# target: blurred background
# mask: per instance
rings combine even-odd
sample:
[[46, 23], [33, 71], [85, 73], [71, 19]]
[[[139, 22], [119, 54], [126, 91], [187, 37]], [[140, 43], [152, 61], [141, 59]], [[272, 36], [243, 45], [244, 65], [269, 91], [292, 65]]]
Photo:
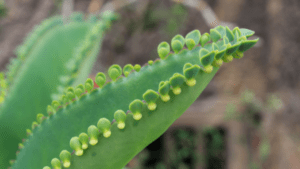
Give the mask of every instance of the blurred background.
[[90, 77], [94, 78], [97, 72], [101, 71], [105, 72], [111, 64], [118, 64], [122, 67], [128, 63], [142, 65], [148, 61], [158, 59], [157, 48], [158, 44], [163, 41], [170, 42], [171, 38], [177, 34], [185, 35], [194, 29], [198, 29], [203, 33], [218, 25], [228, 26], [232, 29], [236, 26], [253, 30], [260, 39], [256, 46], [246, 52], [243, 58], [223, 65], [214, 78], [194, 104], [159, 138], [142, 151], [127, 165], [128, 169], [258, 169], [300, 169], [300, 39], [300, 0], [113, 0], [5, 0], [0, 0], [0, 71], [5, 71], [10, 58], [15, 58], [14, 50], [34, 27], [48, 17], [61, 14], [66, 16], [75, 11], [81, 11], [86, 14], [95, 13], [106, 10], [114, 10], [121, 14], [121, 19], [115, 22], [106, 35], [101, 50]]

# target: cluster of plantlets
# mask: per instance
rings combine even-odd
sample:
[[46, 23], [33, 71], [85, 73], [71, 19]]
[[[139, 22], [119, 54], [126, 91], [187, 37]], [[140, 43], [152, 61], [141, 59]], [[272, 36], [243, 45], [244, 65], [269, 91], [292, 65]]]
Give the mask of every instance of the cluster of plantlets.
[[[1, 122], [7, 120], [1, 127], [11, 126], [14, 130], [6, 129], [7, 133], [12, 132], [14, 136], [22, 136], [20, 128], [26, 129], [30, 126], [26, 123], [33, 119], [32, 115], [37, 116], [35, 121], [30, 124], [32, 128], [27, 130], [28, 137], [19, 144], [19, 149], [16, 161], [12, 161], [12, 168], [48, 168], [52, 167], [57, 169], [62, 167], [69, 168], [123, 168], [135, 155], [165, 132], [170, 125], [195, 101], [213, 77], [223, 62], [230, 62], [235, 58], [242, 58], [244, 52], [254, 46], [258, 40], [246, 39], [254, 34], [252, 30], [235, 28], [231, 30], [227, 27], [219, 26], [210, 30], [210, 34], [206, 33], [201, 35], [200, 30], [194, 30], [185, 36], [177, 35], [171, 40], [171, 45], [165, 41], [158, 45], [158, 54], [160, 58], [154, 61], [150, 60], [145, 66], [127, 64], [122, 68], [118, 65], [112, 65], [108, 71], [108, 75], [112, 81], [107, 81], [106, 75], [100, 71], [96, 76], [95, 81], [100, 88], [94, 88], [93, 79], [88, 79], [82, 84], [79, 79], [81, 72], [81, 66], [90, 68], [92, 57], [88, 57], [86, 53], [93, 53], [94, 49], [90, 48], [94, 38], [103, 36], [103, 28], [108, 29], [110, 21], [115, 19], [114, 14], [107, 17], [102, 17], [103, 22], [98, 25], [93, 24], [98, 35], [94, 37], [94, 30], [90, 31], [80, 39], [87, 37], [90, 41], [83, 47], [82, 53], [76, 51], [75, 61], [69, 63], [67, 58], [63, 59], [69, 66], [64, 67], [65, 72], [69, 72], [69, 78], [61, 78], [60, 83], [53, 84], [56, 88], [62, 84], [66, 86], [73, 84], [65, 90], [59, 90], [63, 94], [42, 110], [34, 110], [25, 113], [32, 114], [30, 117], [23, 113], [3, 110], [10, 102], [16, 103], [19, 98], [24, 99], [25, 95], [12, 96], [15, 92], [11, 90], [4, 103], [0, 118]], [[20, 69], [20, 71], [35, 69], [27, 64], [37, 62], [32, 55]], [[13, 87], [25, 85], [28, 80], [21, 83], [24, 73], [18, 74]], [[57, 45], [52, 42], [61, 35], [51, 39], [49, 33], [47, 38], [43, 37], [49, 51], [49, 46]], [[51, 83], [53, 73], [42, 76]], [[51, 70], [61, 72], [63, 65], [56, 66]], [[53, 87], [45, 98], [49, 98], [50, 94], [58, 91]], [[61, 53], [55, 53], [47, 57], [54, 59], [53, 55], [65, 55], [62, 50]], [[32, 96], [37, 100], [44, 99], [40, 96]], [[73, 35], [81, 34], [77, 29]], [[13, 151], [14, 147], [9, 147], [9, 152]], [[1, 151], [1, 157], [5, 155], [5, 151]], [[20, 118], [24, 118], [27, 122], [22, 122]], [[62, 77], [61, 73], [54, 78]], [[29, 79], [36, 83], [37, 79]], [[44, 56], [43, 61], [49, 58]], [[84, 64], [87, 59], [89, 64]], [[51, 45], [47, 43], [52, 40]], [[48, 115], [44, 113], [47, 109]], [[39, 46], [38, 51], [43, 47]]]

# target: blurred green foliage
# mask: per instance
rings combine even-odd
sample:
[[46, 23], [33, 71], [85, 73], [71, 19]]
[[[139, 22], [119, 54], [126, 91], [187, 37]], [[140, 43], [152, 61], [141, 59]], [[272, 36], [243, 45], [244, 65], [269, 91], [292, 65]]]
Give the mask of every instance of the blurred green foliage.
[[7, 9], [5, 5], [5, 1], [4, 0], [0, 0], [0, 18], [4, 17], [4, 15], [5, 17], [7, 13]]

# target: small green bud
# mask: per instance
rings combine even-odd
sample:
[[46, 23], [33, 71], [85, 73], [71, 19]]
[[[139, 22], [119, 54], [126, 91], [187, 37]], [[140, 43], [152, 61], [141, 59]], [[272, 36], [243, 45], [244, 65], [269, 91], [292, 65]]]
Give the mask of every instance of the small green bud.
[[106, 81], [106, 77], [104, 73], [100, 72], [96, 75], [95, 80], [96, 84], [100, 87], [98, 88], [102, 88]]
[[58, 101], [54, 100], [53, 100], [51, 104], [54, 110], [56, 110], [60, 105], [60, 103]]
[[107, 138], [111, 136], [111, 130], [110, 132], [111, 123], [108, 119], [104, 118], [103, 118], [99, 119], [99, 120], [97, 124], [98, 129], [100, 129], [103, 134], [104, 137]]
[[168, 95], [170, 89], [170, 85], [169, 81], [161, 81], [159, 84], [159, 90], [158, 90], [161, 95], [160, 98], [161, 96], [162, 101], [166, 102], [170, 100], [170, 98], [169, 93]]
[[66, 105], [66, 104], [68, 101], [68, 100], [67, 96], [63, 95], [62, 94], [61, 99], [63, 104]]
[[209, 52], [209, 51], [203, 48], [199, 51], [200, 59], [200, 61], [203, 66], [205, 70], [203, 70], [207, 73], [210, 73], [213, 69], [213, 67], [211, 65], [214, 60], [214, 57], [216, 52], [214, 51]]
[[157, 104], [156, 106], [156, 101], [159, 97], [159, 93], [158, 95], [154, 90], [150, 89], [146, 91], [143, 95], [143, 99], [146, 101], [148, 105], [148, 109], [153, 111], [154, 109], [155, 111]]
[[54, 169], [61, 169], [61, 163], [59, 159], [55, 158], [54, 157], [51, 161], [51, 164]]
[[170, 45], [166, 42], [161, 42], [158, 46], [157, 50], [158, 54], [161, 59], [165, 59], [166, 57], [170, 52]]
[[122, 110], [117, 110], [114, 114], [114, 118], [118, 124], [117, 127], [120, 129], [124, 129], [125, 125], [126, 115], [124, 111]]
[[209, 41], [211, 40], [209, 39], [211, 39], [209, 34], [207, 33], [206, 33], [202, 35], [200, 41], [200, 43], [202, 47]]
[[222, 36], [224, 36], [226, 32], [225, 27], [220, 25], [214, 28], [214, 29], [218, 31], [221, 35]]
[[140, 71], [141, 67], [139, 64], [137, 64], [134, 66], [134, 70], [138, 72]]
[[241, 36], [243, 37], [239, 37], [238, 40], [239, 41], [241, 41], [242, 42], [247, 40], [246, 36]]
[[108, 73], [110, 77], [113, 81], [116, 81], [117, 78], [122, 75], [122, 69], [119, 65], [115, 64], [113, 65], [109, 68]]
[[240, 28], [241, 34], [241, 36], [246, 36], [248, 38], [252, 36], [255, 32], [251, 30], [244, 28]]
[[141, 100], [137, 99], [133, 101], [132, 101], [129, 106], [129, 110], [133, 113], [133, 117], [135, 120], [139, 120], [143, 117], [142, 116], [141, 112], [143, 107], [143, 102]]
[[227, 63], [232, 61], [233, 60], [233, 56], [231, 55], [227, 55], [226, 52], [223, 58], [223, 61]]
[[40, 125], [44, 119], [44, 115], [40, 113], [38, 114], [37, 115], [37, 121]]
[[[216, 67], [220, 67], [223, 63], [223, 60], [221, 59], [217, 60], [214, 60], [212, 64], [212, 66]], [[224, 53], [225, 53], [225, 52], [224, 51]]]
[[228, 40], [227, 36], [223, 36], [223, 45], [227, 47], [226, 45], [229, 44], [229, 38]]
[[192, 50], [195, 45], [196, 45], [194, 40], [192, 39], [186, 39], [186, 45], [190, 51], [191, 50]]
[[186, 78], [182, 75], [178, 73], [175, 73], [170, 79], [170, 83], [172, 87], [172, 90], [175, 95], [179, 95], [181, 93], [181, 89], [180, 86], [184, 83], [185, 79]]
[[240, 27], [235, 27], [232, 32], [233, 32], [234, 36], [237, 32], [239, 38], [242, 34], [239, 28]]
[[89, 136], [85, 133], [81, 133], [79, 136], [79, 141], [80, 141], [82, 145], [82, 149], [87, 149], [88, 148]]
[[29, 129], [26, 129], [26, 132], [27, 136], [31, 135], [32, 133], [33, 132]]
[[71, 101], [75, 98], [75, 94], [74, 89], [73, 87], [68, 87], [67, 92], [67, 94], [66, 94], [69, 100]]
[[177, 53], [182, 50], [183, 46], [184, 48], [185, 40], [183, 36], [178, 34], [179, 35], [174, 36], [171, 41], [171, 45], [174, 52]]
[[189, 63], [186, 63], [184, 66], [183, 70], [185, 78], [187, 79], [186, 82], [187, 85], [189, 86], [193, 86], [197, 83], [196, 82], [195, 78], [198, 73], [200, 69], [200, 66], [196, 65], [191, 66], [193, 65]]
[[150, 65], [154, 64], [153, 63], [153, 60], [149, 60], [148, 63]]
[[44, 166], [46, 167], [43, 167], [43, 169], [52, 169], [48, 166]]
[[11, 160], [9, 161], [10, 165], [13, 165], [14, 164], [16, 160]]
[[240, 42], [238, 42], [238, 43], [231, 46], [228, 45], [226, 50], [226, 54], [228, 55], [232, 55], [238, 48], [239, 50], [239, 48], [242, 43]]
[[222, 38], [220, 33], [216, 30], [214, 29], [210, 29], [210, 35], [213, 42], [217, 42], [218, 40]]
[[71, 157], [71, 153], [66, 150], [65, 150], [61, 151], [61, 152], [59, 156], [62, 162], [63, 162], [63, 166], [66, 168], [69, 168], [71, 163], [70, 161]]
[[92, 79], [90, 78], [88, 78], [85, 83], [85, 88], [88, 92], [89, 94], [91, 91], [94, 87], [94, 83]]
[[70, 141], [70, 146], [74, 151], [75, 149], [75, 155], [79, 156], [83, 155], [82, 145], [81, 144], [78, 137], [72, 137]]
[[258, 42], [259, 38], [254, 40], [249, 40], [243, 41], [241, 45], [239, 46], [238, 51], [240, 52], [244, 52], [251, 48]]
[[220, 47], [218, 52], [217, 52], [215, 56], [215, 60], [221, 60], [226, 52], [226, 46], [224, 45]]
[[32, 130], [34, 130], [38, 125], [38, 124], [35, 120], [32, 124]]
[[95, 125], [91, 125], [90, 127], [89, 125], [88, 131], [88, 135], [90, 138], [89, 144], [90, 143], [92, 145], [96, 145], [98, 143], [98, 139], [99, 133], [98, 129]]
[[128, 65], [125, 65], [123, 69], [123, 74], [124, 72], [125, 77], [129, 77], [128, 76], [133, 69], [134, 69], [132, 65], [130, 64], [126, 64]]
[[243, 52], [241, 52], [238, 50], [236, 51], [231, 55], [235, 58], [238, 59], [239, 59], [243, 57]]
[[20, 144], [19, 142], [18, 147], [20, 149], [24, 148], [24, 146], [21, 142]]
[[81, 84], [80, 84], [76, 87], [75, 91], [75, 95], [78, 97], [82, 96], [81, 95], [85, 90], [83, 85]]
[[219, 48], [215, 42], [213, 42], [212, 45], [212, 50], [218, 52], [219, 52]]
[[234, 35], [232, 31], [228, 28], [228, 26], [225, 27], [226, 31], [226, 35], [229, 41], [230, 42], [234, 40]]
[[190, 50], [194, 48], [194, 46], [199, 44], [201, 36], [201, 34], [199, 30], [194, 30], [190, 32], [186, 35], [185, 39], [186, 43], [186, 45], [188, 48]]
[[47, 108], [47, 112], [49, 116], [53, 115], [51, 114], [57, 111], [54, 111], [52, 106], [50, 105], [48, 105]]

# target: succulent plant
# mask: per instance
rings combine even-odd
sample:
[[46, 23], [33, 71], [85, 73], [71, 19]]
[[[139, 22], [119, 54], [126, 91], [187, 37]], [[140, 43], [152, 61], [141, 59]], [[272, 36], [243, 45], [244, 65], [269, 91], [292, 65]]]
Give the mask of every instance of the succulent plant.
[[[71, 17], [69, 23], [64, 25], [60, 17], [55, 17], [45, 21], [33, 31], [18, 50], [16, 59], [11, 63], [5, 76], [0, 76], [1, 91], [5, 93], [1, 97], [3, 101], [0, 112], [0, 124], [1, 130], [0, 145], [0, 168], [7, 168], [9, 159], [17, 158], [10, 162], [13, 169], [85, 168], [118, 169], [123, 167], [136, 155], [165, 132], [172, 123], [182, 115], [185, 111], [197, 98], [212, 79], [223, 62], [230, 62], [235, 58], [239, 59], [243, 57], [243, 53], [255, 45], [258, 40], [247, 40], [254, 34], [252, 30], [235, 28], [231, 31], [228, 27], [218, 26], [201, 35], [200, 30], [193, 30], [185, 36], [177, 35], [170, 42], [163, 42], [159, 44], [157, 50], [159, 58], [154, 61], [150, 60], [144, 66], [127, 64], [122, 68], [114, 63], [108, 70], [108, 76], [101, 72], [96, 75], [95, 80], [87, 78], [91, 68], [99, 51], [99, 45], [104, 35], [104, 31], [110, 27], [112, 21], [119, 17], [113, 12], [106, 12], [100, 18], [92, 15], [88, 21], [84, 21], [81, 14], [77, 14]], [[99, 86], [94, 88], [94, 82]]]

